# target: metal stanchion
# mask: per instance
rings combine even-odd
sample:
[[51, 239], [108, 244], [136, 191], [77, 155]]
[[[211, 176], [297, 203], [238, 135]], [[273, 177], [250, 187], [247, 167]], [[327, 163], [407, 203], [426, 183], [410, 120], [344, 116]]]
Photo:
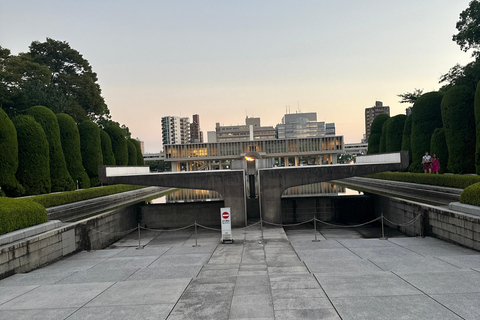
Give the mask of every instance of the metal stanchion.
[[317, 233], [316, 220], [316, 216], [315, 214], [313, 219], [314, 221], [314, 232], [315, 240], [312, 240], [312, 242], [319, 242], [321, 241], [317, 239]]
[[384, 220], [383, 211], [381, 214], [381, 225], [382, 233], [382, 237], [380, 237], [381, 240], [385, 240], [389, 239], [385, 237], [384, 232]]
[[193, 245], [193, 247], [197, 247], [201, 245], [198, 245], [198, 241], [196, 240], [198, 240], [197, 231], [197, 225], [196, 220], [194, 224], [195, 236], [195, 245]]
[[138, 232], [138, 248], [136, 249], [143, 249], [142, 245], [141, 247], [141, 242], [140, 229], [140, 225], [138, 222], [137, 226]]
[[261, 243], [264, 243], [264, 239], [263, 228], [263, 221], [262, 217], [260, 217], [260, 221], [261, 235]]

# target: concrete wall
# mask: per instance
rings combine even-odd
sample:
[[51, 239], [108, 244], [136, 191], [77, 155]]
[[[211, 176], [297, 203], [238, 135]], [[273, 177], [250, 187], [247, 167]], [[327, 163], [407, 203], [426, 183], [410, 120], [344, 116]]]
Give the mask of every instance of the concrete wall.
[[199, 224], [210, 227], [220, 228], [220, 208], [224, 207], [224, 201], [207, 201], [205, 202], [182, 203], [168, 204], [154, 204], [144, 205], [140, 207], [140, 218], [139, 222], [141, 226], [154, 229], [173, 228], [179, 228], [187, 226], [194, 223], [195, 221]]
[[0, 246], [0, 279], [15, 273], [22, 273], [27, 272], [52, 262], [77, 251], [86, 250], [95, 250], [104, 248], [126, 235], [125, 231], [131, 230], [137, 226], [137, 211], [136, 206], [132, 205], [107, 212], [97, 216], [89, 218], [73, 223], [33, 236], [22, 239], [12, 243]]
[[473, 215], [452, 210], [406, 200], [377, 195], [371, 195], [374, 199], [375, 213], [378, 217], [382, 212], [386, 218], [397, 224], [407, 223], [416, 217], [420, 214], [422, 215], [421, 219], [412, 225], [404, 226], [398, 226], [385, 223], [391, 227], [397, 229], [406, 234], [412, 236], [417, 236], [426, 235], [449, 241], [476, 250], [480, 250], [480, 217]]

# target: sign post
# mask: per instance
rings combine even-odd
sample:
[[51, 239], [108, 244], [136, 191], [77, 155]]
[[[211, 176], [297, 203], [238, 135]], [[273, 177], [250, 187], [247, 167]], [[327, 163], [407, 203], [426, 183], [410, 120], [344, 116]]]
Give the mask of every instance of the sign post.
[[221, 211], [221, 227], [222, 239], [222, 243], [233, 243], [233, 240], [231, 230], [231, 216], [230, 207], [225, 207], [227, 208], [221, 208], [220, 213]]

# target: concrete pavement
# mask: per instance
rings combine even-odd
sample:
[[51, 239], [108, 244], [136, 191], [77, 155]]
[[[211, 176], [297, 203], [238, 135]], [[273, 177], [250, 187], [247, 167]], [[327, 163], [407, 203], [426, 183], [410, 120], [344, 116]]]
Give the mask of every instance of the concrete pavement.
[[78, 253], [45, 267], [26, 274], [17, 274], [0, 281], [0, 319], [225, 319], [480, 319], [480, 253], [431, 238], [409, 238], [389, 230], [389, 240], [379, 240], [380, 231], [376, 228], [348, 229], [322, 228], [317, 234], [318, 242], [312, 242], [315, 236], [310, 225], [286, 230], [275, 227], [265, 228], [262, 243], [260, 229], [256, 226], [248, 229], [234, 229], [234, 244], [219, 244], [220, 232], [199, 229], [196, 248], [193, 230], [160, 233], [142, 230], [141, 243], [144, 249], [137, 250], [138, 239], [135, 231], [108, 249]]

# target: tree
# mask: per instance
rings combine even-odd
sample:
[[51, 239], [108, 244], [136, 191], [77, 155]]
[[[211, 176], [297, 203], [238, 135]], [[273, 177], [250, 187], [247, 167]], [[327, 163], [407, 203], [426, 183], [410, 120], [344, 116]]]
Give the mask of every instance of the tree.
[[389, 119], [385, 122], [386, 130], [386, 148], [385, 152], [397, 152], [402, 150], [402, 139], [404, 128], [405, 123], [407, 116], [400, 114]]
[[114, 154], [112, 149], [112, 145], [111, 140], [109, 136], [104, 130], [100, 130], [101, 143], [103, 158], [103, 164], [106, 165], [116, 165]]
[[32, 195], [48, 193], [51, 191], [50, 169], [49, 160], [49, 148], [47, 138], [41, 125], [37, 123], [33, 117], [26, 115], [21, 115], [12, 119], [17, 132], [18, 146], [19, 163], [16, 175], [19, 182], [25, 189], [27, 195]]
[[382, 133], [382, 127], [385, 121], [389, 120], [389, 115], [385, 114], [379, 114], [373, 121], [371, 127], [370, 135], [368, 141], [368, 149], [367, 154], [375, 154], [379, 153], [380, 141]]
[[18, 166], [18, 149], [17, 132], [13, 123], [4, 111], [0, 107], [0, 188], [1, 186], [0, 197], [2, 192], [8, 196], [19, 196], [25, 194], [25, 189], [20, 185], [15, 176]]
[[87, 60], [76, 50], [70, 47], [68, 43], [47, 38], [45, 42], [34, 41], [30, 46], [29, 54], [33, 61], [48, 67], [51, 73], [51, 83], [57, 87], [67, 96], [73, 98], [72, 102], [68, 107], [67, 113], [71, 115], [78, 122], [86, 119], [97, 120], [105, 115], [110, 114], [102, 96], [96, 73], [92, 71], [92, 68]]
[[451, 38], [460, 46], [461, 50], [466, 52], [471, 49], [473, 50], [472, 56], [479, 56], [480, 42], [480, 1], [476, 0], [472, 0], [469, 4], [469, 7], [460, 13], [460, 20], [456, 23], [456, 27], [459, 32]]
[[135, 145], [137, 158], [136, 163], [138, 165], [145, 165], [144, 160], [140, 144], [136, 139], [130, 139], [131, 142]]
[[63, 113], [56, 114], [56, 115], [60, 131], [60, 137], [62, 148], [67, 166], [67, 168], [74, 182], [78, 183], [78, 186], [83, 189], [90, 187], [90, 180], [83, 166], [80, 145], [80, 136], [77, 125], [72, 117]]
[[448, 158], [448, 150], [445, 138], [445, 133], [443, 128], [436, 128], [433, 133], [431, 140], [431, 144], [430, 152], [431, 150], [431, 155], [436, 154], [440, 164], [440, 169], [439, 173], [443, 173], [448, 172], [447, 168]]
[[412, 115], [410, 114], [406, 119], [405, 121], [403, 133], [402, 138], [402, 143], [401, 150], [408, 151], [409, 151], [409, 166], [412, 162], [412, 158], [411, 141], [411, 137], [412, 119]]
[[121, 128], [115, 125], [109, 125], [104, 129], [111, 139], [113, 152], [115, 156], [115, 160], [117, 165], [128, 165], [128, 151], [127, 142], [125, 138], [124, 134]]
[[409, 92], [397, 95], [398, 97], [403, 98], [398, 102], [403, 103], [408, 103], [413, 104], [423, 93], [423, 89], [419, 89], [415, 88], [413, 92]]
[[128, 152], [128, 165], [131, 166], [136, 166], [137, 164], [137, 152], [136, 148], [134, 144], [131, 140], [126, 140], [127, 144]]
[[385, 153], [386, 151], [386, 125], [390, 118], [383, 123], [382, 128], [380, 140], [379, 147], [379, 153]]
[[476, 141], [475, 158], [476, 174], [480, 174], [480, 81], [479, 81], [475, 92], [474, 101], [474, 112], [476, 128]]
[[475, 148], [475, 134], [474, 99], [474, 93], [469, 87], [463, 86], [453, 86], [444, 96], [441, 103], [441, 111], [443, 123], [443, 127], [445, 131], [445, 139], [447, 144], [449, 157], [447, 167], [452, 173], [463, 174], [475, 172], [475, 160], [471, 153]]
[[414, 172], [423, 172], [423, 168], [421, 162], [423, 156], [427, 151], [430, 152], [430, 147], [431, 137], [435, 129], [443, 127], [442, 120], [442, 115], [440, 106], [442, 100], [443, 94], [439, 92], [430, 92], [424, 94], [418, 98], [412, 108], [411, 146], [412, 152], [412, 163], [409, 168], [409, 171]]
[[52, 192], [70, 191], [75, 189], [75, 184], [68, 171], [66, 164], [60, 139], [60, 131], [57, 119], [54, 113], [49, 109], [43, 106], [35, 106], [28, 109], [27, 113], [33, 117], [42, 127], [47, 139], [49, 147], [49, 160], [51, 180], [51, 188]]
[[98, 176], [98, 166], [103, 164], [103, 157], [101, 147], [100, 129], [95, 123], [90, 120], [85, 120], [78, 125], [78, 128], [80, 136], [80, 141], [82, 160], [83, 166], [90, 179], [90, 186], [93, 187], [100, 185], [100, 182]]

